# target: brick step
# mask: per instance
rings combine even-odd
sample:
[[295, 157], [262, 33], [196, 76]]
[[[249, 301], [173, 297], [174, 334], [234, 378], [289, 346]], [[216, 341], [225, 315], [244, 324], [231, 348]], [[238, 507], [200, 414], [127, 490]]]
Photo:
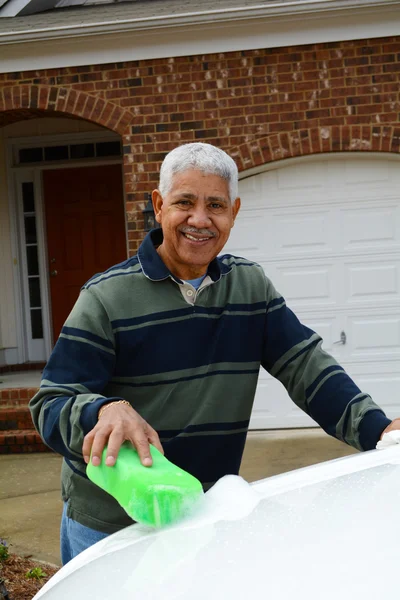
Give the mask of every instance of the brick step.
[[0, 408], [16, 408], [22, 406], [28, 406], [29, 402], [29, 399], [22, 399], [10, 400], [0, 399]]
[[37, 391], [37, 388], [4, 388], [0, 390], [0, 454], [28, 453], [33, 452], [52, 452], [44, 443], [34, 428], [28, 405], [29, 401]]
[[51, 450], [45, 445], [36, 431], [32, 429], [27, 429], [25, 430], [12, 430], [0, 431], [0, 454], [30, 453], [31, 452], [51, 452]]
[[5, 388], [0, 390], [0, 408], [6, 407], [10, 407], [27, 406], [31, 398], [36, 394], [37, 388]]
[[0, 407], [0, 431], [11, 430], [32, 430], [34, 427], [28, 406], [14, 406], [12, 407]]

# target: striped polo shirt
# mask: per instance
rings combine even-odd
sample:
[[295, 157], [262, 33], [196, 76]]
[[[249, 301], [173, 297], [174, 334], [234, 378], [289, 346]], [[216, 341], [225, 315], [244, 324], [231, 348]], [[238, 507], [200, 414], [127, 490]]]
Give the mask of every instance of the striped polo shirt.
[[40, 389], [30, 403], [33, 420], [44, 441], [54, 450], [64, 456], [62, 472], [62, 496], [68, 503], [68, 516], [87, 526], [110, 534], [132, 522], [113, 498], [88, 480], [82, 455], [83, 437], [96, 425], [99, 408], [112, 399], [126, 399], [159, 434], [167, 458], [200, 479], [206, 490], [225, 474], [238, 474], [246, 438], [260, 366], [283, 383], [294, 402], [331, 435], [359, 449], [373, 448], [389, 421], [368, 395], [361, 392], [336, 361], [321, 349], [321, 338], [313, 331], [301, 324], [257, 263], [226, 254], [210, 262], [207, 274], [198, 289], [174, 276], [165, 266], [155, 248], [162, 242], [162, 230], [153, 230], [146, 237], [135, 256], [90, 279], [83, 287], [76, 303], [64, 326], [43, 374]]

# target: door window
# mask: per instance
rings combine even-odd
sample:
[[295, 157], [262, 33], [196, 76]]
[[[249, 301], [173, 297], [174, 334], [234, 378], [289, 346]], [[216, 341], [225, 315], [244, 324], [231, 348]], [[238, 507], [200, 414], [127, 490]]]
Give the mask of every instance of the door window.
[[45, 359], [45, 352], [43, 318], [43, 299], [40, 262], [40, 255], [39, 240], [37, 228], [37, 220], [38, 210], [33, 173], [31, 178], [27, 175], [19, 181], [20, 199], [21, 264], [23, 299], [23, 311], [25, 319], [25, 332], [27, 344], [26, 352], [28, 361], [40, 361]]

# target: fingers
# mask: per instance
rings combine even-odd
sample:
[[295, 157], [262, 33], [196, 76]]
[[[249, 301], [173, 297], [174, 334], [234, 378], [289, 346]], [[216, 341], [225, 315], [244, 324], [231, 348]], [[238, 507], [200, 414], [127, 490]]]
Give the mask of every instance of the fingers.
[[122, 429], [118, 428], [114, 428], [111, 432], [108, 439], [106, 459], [105, 464], [108, 466], [113, 466], [117, 459], [120, 448], [125, 439]]
[[150, 451], [149, 440], [144, 428], [136, 428], [131, 437], [130, 436], [130, 440], [136, 449], [138, 453], [141, 462], [143, 466], [150, 467], [153, 463]]
[[87, 464], [89, 463], [90, 457], [93, 441], [95, 434], [95, 429], [92, 429], [84, 438], [84, 440], [82, 448], [82, 452], [85, 463]]
[[93, 466], [99, 466], [101, 463], [103, 450], [106, 445], [110, 435], [110, 431], [107, 429], [96, 429], [94, 437], [92, 444], [91, 455], [91, 459]]
[[147, 431], [148, 439], [153, 446], [155, 446], [164, 456], [164, 451], [157, 433], [152, 427], [148, 425]]
[[130, 441], [137, 450], [140, 460], [143, 466], [150, 467], [153, 463], [150, 448], [150, 443], [164, 455], [164, 452], [157, 433], [146, 421], [131, 408], [128, 409], [124, 406], [119, 406], [106, 412], [101, 418], [93, 429], [85, 436], [82, 448], [83, 457], [86, 463], [92, 462], [93, 466], [99, 466], [102, 461], [103, 450], [107, 444], [107, 451], [105, 459], [106, 466], [111, 466], [115, 465], [119, 452], [121, 446], [125, 440]]

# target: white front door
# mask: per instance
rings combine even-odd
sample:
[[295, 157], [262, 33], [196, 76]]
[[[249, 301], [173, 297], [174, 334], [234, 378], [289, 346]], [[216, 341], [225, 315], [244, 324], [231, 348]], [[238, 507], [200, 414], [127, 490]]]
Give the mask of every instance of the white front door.
[[[365, 392], [369, 393], [390, 417], [400, 416], [400, 161], [354, 155], [350, 157], [329, 157], [294, 163], [247, 178], [240, 182], [242, 208], [227, 246], [227, 251], [260, 263], [271, 280], [303, 323], [317, 331], [324, 339], [323, 347], [337, 359]], [[316, 424], [292, 403], [282, 385], [263, 371], [260, 376], [251, 425], [253, 429], [309, 426]]]

